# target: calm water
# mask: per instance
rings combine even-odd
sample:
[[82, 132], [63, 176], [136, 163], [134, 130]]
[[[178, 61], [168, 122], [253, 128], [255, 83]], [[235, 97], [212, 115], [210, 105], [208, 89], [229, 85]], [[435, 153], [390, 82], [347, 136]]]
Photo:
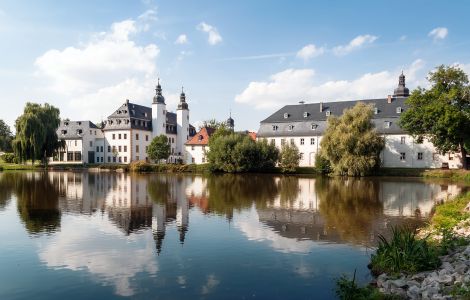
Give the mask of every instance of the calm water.
[[412, 180], [386, 179], [351, 180], [284, 177], [265, 175], [222, 175], [209, 177], [166, 175], [134, 175], [115, 173], [87, 173], [54, 172], [50, 173], [0, 173], [0, 299], [106, 299], [130, 297], [142, 299], [334, 299], [334, 279], [343, 273], [352, 273], [356, 267], [359, 281], [364, 282], [370, 278], [366, 267], [377, 233], [384, 232], [389, 225], [405, 223], [421, 224], [431, 212], [434, 203], [460, 193], [463, 188], [456, 185]]

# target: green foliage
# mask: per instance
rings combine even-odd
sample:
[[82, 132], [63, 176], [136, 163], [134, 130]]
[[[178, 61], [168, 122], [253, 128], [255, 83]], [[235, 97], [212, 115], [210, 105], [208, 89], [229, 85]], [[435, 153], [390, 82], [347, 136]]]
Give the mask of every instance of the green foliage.
[[[144, 161], [139, 161], [133, 162], [128, 166], [129, 171], [136, 172], [146, 173], [150, 172], [163, 173], [205, 173], [210, 171], [208, 164], [192, 164], [188, 165], [178, 164], [156, 164], [148, 163]], [[126, 165], [108, 165], [102, 165], [102, 168], [111, 169], [123, 168], [126, 170]]]
[[282, 172], [285, 173], [294, 173], [299, 165], [300, 159], [300, 154], [298, 148], [294, 145], [284, 144], [286, 145], [283, 145], [280, 153], [279, 162], [279, 168], [280, 166]]
[[379, 243], [376, 253], [371, 256], [371, 267], [374, 274], [386, 273], [390, 274], [407, 273], [414, 273], [437, 268], [440, 264], [437, 249], [429, 244], [426, 238], [422, 239], [418, 238], [415, 230], [407, 227], [398, 227], [392, 227], [392, 237], [388, 240], [383, 235], [379, 235]]
[[457, 225], [460, 221], [467, 220], [470, 218], [470, 212], [463, 210], [470, 201], [470, 192], [463, 195], [459, 196], [453, 199], [442, 204], [436, 206], [434, 214], [432, 218], [432, 223], [435, 228], [442, 229], [451, 229]]
[[329, 174], [331, 171], [331, 166], [329, 160], [325, 158], [319, 153], [317, 153], [315, 157], [315, 168], [317, 171], [318, 172], [322, 174]]
[[218, 129], [211, 137], [209, 143], [210, 149], [207, 153], [207, 157], [212, 170], [232, 173], [237, 172], [260, 171], [274, 168], [278, 158], [279, 153], [276, 147], [267, 143], [267, 141], [263, 141], [255, 142], [247, 135], [235, 133], [225, 131], [225, 129]]
[[205, 127], [211, 128], [213, 129], [226, 128], [226, 126], [225, 122], [221, 122], [216, 120], [217, 119], [209, 119], [211, 120], [207, 120], [203, 121], [202, 125], [197, 129], [200, 130]]
[[6, 163], [18, 163], [18, 160], [14, 154], [15, 153], [4, 153], [0, 158]]
[[424, 173], [424, 177], [429, 178], [446, 178], [454, 180], [470, 181], [470, 171], [466, 170], [457, 170], [451, 169], [449, 170], [428, 170]]
[[12, 150], [12, 144], [13, 136], [11, 132], [10, 127], [2, 120], [0, 120], [0, 151], [7, 152], [11, 152]]
[[332, 116], [328, 118], [328, 126], [322, 139], [321, 144], [321, 156], [330, 162], [331, 168], [336, 175], [359, 176], [364, 176], [371, 173], [375, 169], [380, 166], [380, 153], [385, 144], [384, 139], [377, 133], [371, 120], [373, 115], [373, 106], [358, 102], [353, 108], [345, 109], [342, 116], [338, 117]]
[[[430, 140], [440, 153], [453, 152], [460, 152], [464, 158], [468, 150], [464, 147], [470, 143], [470, 102], [470, 88], [467, 75], [458, 67], [447, 66], [441, 65], [432, 72], [430, 72], [428, 79], [431, 84], [430, 89], [419, 88], [414, 91], [407, 100], [408, 109], [401, 115], [400, 122], [400, 126], [419, 140], [426, 138]], [[466, 163], [465, 158], [462, 162], [465, 168]]]
[[42, 159], [45, 164], [47, 161], [47, 157], [51, 157], [56, 150], [64, 144], [58, 140], [56, 131], [60, 123], [59, 110], [53, 106], [46, 104], [42, 105], [33, 103], [27, 103], [24, 109], [24, 113], [16, 119], [15, 125], [16, 129], [16, 136], [13, 142], [13, 147], [15, 154], [20, 162], [31, 159], [33, 163], [38, 159]]
[[148, 147], [147, 151], [148, 157], [152, 160], [159, 162], [161, 160], [167, 160], [170, 154], [170, 150], [171, 146], [168, 142], [168, 140], [167, 136], [162, 134], [158, 136], [153, 139]]
[[343, 275], [336, 280], [336, 287], [335, 292], [339, 299], [344, 300], [388, 300], [401, 299], [400, 297], [392, 295], [386, 295], [379, 292], [378, 289], [371, 286], [359, 287], [356, 282], [356, 271], [354, 271], [353, 279], [349, 279], [347, 276]]
[[469, 244], [469, 240], [467, 238], [460, 236], [455, 235], [453, 231], [453, 230], [445, 228], [440, 230], [440, 232], [442, 237], [438, 245], [440, 255], [446, 255], [453, 251], [454, 251], [458, 248], [456, 247], [464, 246]]

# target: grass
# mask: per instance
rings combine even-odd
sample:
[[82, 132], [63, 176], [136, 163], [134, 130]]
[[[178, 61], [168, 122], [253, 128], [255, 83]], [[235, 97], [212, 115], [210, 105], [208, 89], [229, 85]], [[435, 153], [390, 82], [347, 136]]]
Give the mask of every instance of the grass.
[[455, 180], [462, 181], [470, 181], [470, 170], [455, 169], [447, 170], [436, 169], [434, 170], [428, 170], [424, 172], [423, 176], [426, 178], [438, 178]]
[[453, 228], [462, 221], [470, 218], [470, 212], [463, 211], [464, 209], [470, 201], [470, 192], [466, 193], [466, 194], [458, 196], [452, 200], [436, 206], [434, 215], [432, 217], [430, 226], [437, 229], [451, 229]]
[[391, 274], [408, 273], [412, 273], [434, 269], [440, 265], [439, 252], [436, 247], [430, 244], [426, 238], [418, 238], [416, 230], [408, 227], [392, 227], [392, 235], [390, 239], [385, 238], [383, 235], [379, 235], [379, 243], [375, 254], [371, 255], [371, 269], [373, 273], [377, 275], [383, 273]]
[[40, 165], [37, 161], [33, 166], [30, 161], [28, 164], [23, 164], [7, 163], [0, 159], [0, 171], [15, 170], [31, 170], [40, 169], [44, 166]]
[[394, 295], [388, 295], [380, 293], [378, 289], [369, 285], [370, 286], [360, 287], [358, 286], [355, 280], [356, 271], [354, 271], [353, 279], [349, 279], [347, 276], [343, 275], [336, 280], [336, 288], [335, 292], [339, 299], [344, 300], [389, 300], [402, 299], [398, 296]]

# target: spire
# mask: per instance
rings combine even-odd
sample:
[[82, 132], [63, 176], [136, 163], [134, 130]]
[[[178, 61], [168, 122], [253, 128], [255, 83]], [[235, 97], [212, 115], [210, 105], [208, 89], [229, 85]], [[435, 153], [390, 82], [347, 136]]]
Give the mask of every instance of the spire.
[[158, 81], [155, 89], [156, 93], [153, 99], [153, 103], [165, 104], [165, 99], [162, 94], [162, 89], [160, 83], [160, 78], [158, 78]]
[[409, 95], [409, 90], [406, 86], [405, 81], [405, 76], [403, 73], [403, 69], [399, 78], [399, 82], [397, 87], [394, 91], [394, 97], [408, 97]]
[[234, 129], [234, 121], [232, 117], [231, 116], [231, 108], [229, 111], [229, 117], [226, 121], [226, 124], [227, 128], [233, 131]]
[[184, 87], [182, 86], [180, 97], [180, 103], [178, 105], [178, 109], [183, 109], [188, 110], [188, 104], [186, 103], [186, 99], [184, 91]]

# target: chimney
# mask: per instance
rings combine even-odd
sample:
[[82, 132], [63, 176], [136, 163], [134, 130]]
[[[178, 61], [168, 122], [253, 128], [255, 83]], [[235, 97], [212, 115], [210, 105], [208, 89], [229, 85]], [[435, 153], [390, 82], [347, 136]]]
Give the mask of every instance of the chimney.
[[323, 104], [324, 103], [320, 102], [320, 112], [323, 112]]
[[129, 102], [129, 99], [126, 99], [126, 103], [128, 106]]
[[388, 95], [387, 99], [387, 103], [390, 103], [388, 104], [392, 103], [392, 96], [390, 95]]

